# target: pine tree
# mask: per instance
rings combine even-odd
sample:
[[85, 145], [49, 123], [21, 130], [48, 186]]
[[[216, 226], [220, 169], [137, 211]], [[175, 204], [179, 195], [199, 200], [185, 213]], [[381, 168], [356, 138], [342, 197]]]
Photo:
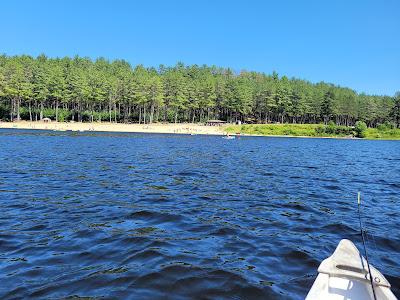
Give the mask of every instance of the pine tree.
[[398, 128], [400, 128], [400, 92], [397, 92], [395, 95], [394, 100], [394, 104], [392, 110], [391, 115]]
[[333, 114], [333, 105], [335, 96], [331, 88], [325, 93], [321, 106], [321, 114], [324, 120], [324, 122], [326, 125], [331, 118]]

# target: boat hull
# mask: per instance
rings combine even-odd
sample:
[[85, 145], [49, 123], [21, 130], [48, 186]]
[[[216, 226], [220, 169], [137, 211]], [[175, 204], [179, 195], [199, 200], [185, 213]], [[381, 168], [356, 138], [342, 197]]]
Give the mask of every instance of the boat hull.
[[[332, 277], [327, 274], [320, 273], [317, 277], [305, 300], [320, 300], [324, 299], [329, 300], [342, 300], [346, 299], [351, 300], [374, 300], [371, 286], [369, 282], [348, 278]], [[377, 299], [382, 300], [395, 300], [397, 299], [390, 289], [391, 288], [380, 286], [376, 286], [374, 287]]]
[[326, 259], [322, 261], [318, 269], [319, 273], [305, 300], [315, 300], [319, 299], [334, 300], [338, 299], [355, 300], [374, 300], [374, 296], [370, 278], [372, 278], [376, 299], [383, 300], [395, 300], [397, 299], [390, 289], [391, 285], [383, 275], [383, 274], [367, 262], [365, 258], [360, 253], [354, 244], [350, 240], [343, 239], [339, 243], [336, 249], [332, 255]]

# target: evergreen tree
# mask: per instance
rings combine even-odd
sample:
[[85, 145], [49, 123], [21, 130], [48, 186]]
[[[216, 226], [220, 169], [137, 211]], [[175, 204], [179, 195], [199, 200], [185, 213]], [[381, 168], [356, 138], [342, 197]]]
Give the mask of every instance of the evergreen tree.
[[[160, 65], [158, 69], [140, 66], [133, 67], [124, 60], [109, 61], [101, 57], [94, 61], [81, 57], [54, 59], [41, 55], [37, 57], [0, 55], [0, 105], [2, 118], [38, 120], [46, 116], [65, 121], [68, 114], [68, 120], [89, 121], [101, 120], [148, 123], [160, 120], [177, 122], [182, 121], [187, 122], [204, 121], [210, 118], [218, 118], [229, 121], [241, 120], [252, 122], [267, 122], [318, 123], [333, 120], [339, 125], [354, 126], [357, 120], [362, 120], [371, 128], [390, 121], [399, 122], [399, 94], [394, 97], [358, 94], [353, 90], [322, 82], [315, 84], [295, 78], [280, 77], [275, 71], [270, 75], [262, 73], [244, 71], [237, 75], [232, 69], [195, 65], [189, 66], [179, 63], [172, 67]], [[59, 118], [59, 107], [62, 107], [63, 117]]]
[[324, 123], [327, 124], [329, 120], [330, 120], [333, 114], [333, 107], [335, 99], [335, 97], [334, 93], [332, 89], [330, 89], [325, 93], [321, 106], [321, 114], [324, 120]]
[[395, 96], [395, 98], [393, 108], [391, 113], [393, 120], [396, 124], [399, 129], [400, 127], [400, 92], [397, 92]]

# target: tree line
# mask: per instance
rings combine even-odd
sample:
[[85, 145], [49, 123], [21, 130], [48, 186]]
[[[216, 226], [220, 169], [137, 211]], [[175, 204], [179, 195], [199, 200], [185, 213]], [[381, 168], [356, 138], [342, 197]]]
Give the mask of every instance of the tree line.
[[387, 122], [400, 127], [400, 93], [393, 96], [360, 94], [351, 89], [323, 82], [315, 83], [300, 79], [280, 76], [275, 72], [268, 74], [247, 71], [235, 72], [231, 69], [212, 66], [186, 65], [179, 63], [172, 67], [163, 66], [146, 68], [141, 65], [133, 67], [124, 60], [109, 61], [103, 58], [93, 60], [82, 57], [47, 58], [44, 54], [35, 58], [30, 56], [11, 56], [1, 55], [0, 60], [0, 119], [12, 121], [21, 119], [34, 121], [49, 117], [58, 121], [96, 121], [150, 123], [155, 122], [201, 122], [211, 119], [220, 119], [230, 122], [239, 121], [253, 123], [327, 123], [332, 121], [339, 125], [352, 126], [358, 121], [364, 121], [370, 128]]

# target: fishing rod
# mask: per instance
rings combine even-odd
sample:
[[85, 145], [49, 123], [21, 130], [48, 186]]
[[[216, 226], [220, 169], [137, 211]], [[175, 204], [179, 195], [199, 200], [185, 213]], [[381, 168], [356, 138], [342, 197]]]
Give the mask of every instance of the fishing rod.
[[361, 204], [361, 199], [360, 192], [358, 192], [358, 211], [360, 227], [361, 234], [363, 245], [365, 255], [368, 268], [369, 276], [370, 281], [373, 294], [374, 300], [377, 300], [373, 283], [372, 275], [369, 262], [368, 257], [365, 240], [363, 226], [362, 228], [361, 212], [361, 208], [360, 210]]

